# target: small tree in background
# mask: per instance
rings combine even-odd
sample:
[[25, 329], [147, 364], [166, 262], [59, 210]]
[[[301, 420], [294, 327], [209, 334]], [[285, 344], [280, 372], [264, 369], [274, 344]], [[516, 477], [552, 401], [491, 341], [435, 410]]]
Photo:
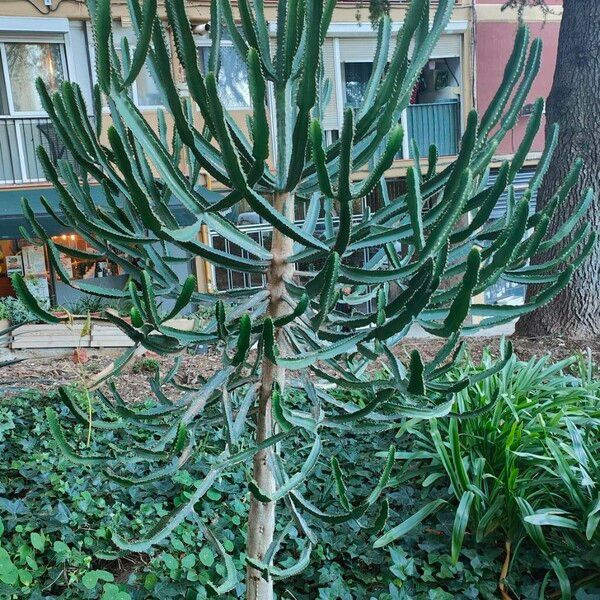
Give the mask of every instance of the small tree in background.
[[[482, 321], [466, 330], [505, 323], [551, 300], [563, 287], [594, 241], [589, 234], [586, 248], [567, 269], [532, 275], [527, 261], [561, 237], [544, 238], [551, 214], [574, 183], [575, 173], [566, 179], [553, 204], [530, 216], [528, 199], [538, 187], [555, 145], [553, 138], [523, 199], [517, 202], [510, 184], [522, 165], [539, 126], [544, 103], [537, 101], [524, 141], [512, 162], [503, 163], [495, 185], [487, 186], [487, 167], [500, 140], [513, 126], [539, 66], [540, 40], [529, 43], [527, 29], [521, 28], [501, 86], [484, 117], [469, 113], [457, 160], [438, 172], [435, 146], [430, 149], [427, 172], [422, 171], [418, 156], [407, 172], [407, 194], [388, 199], [382, 177], [400, 151], [403, 133], [398, 123], [420, 73], [452, 14], [453, 1], [440, 0], [430, 28], [428, 0], [413, 0], [394, 42], [389, 17], [380, 19], [373, 68], [362, 108], [346, 111], [339, 140], [325, 146], [321, 123], [331, 84], [323, 78], [320, 54], [336, 1], [279, 1], [276, 41], [273, 47], [261, 0], [238, 2], [241, 24], [238, 30], [228, 0], [215, 0], [211, 6], [212, 44], [209, 73], [201, 74], [184, 0], [165, 0], [177, 55], [186, 77], [190, 97], [183, 100], [174, 81], [164, 23], [156, 16], [156, 0], [128, 0], [137, 46], [132, 54], [125, 39], [119, 53], [113, 46], [109, 0], [87, 0], [96, 41], [95, 121], [90, 123], [79, 86], [67, 82], [51, 97], [39, 82], [42, 103], [85, 177], [78, 177], [66, 160], [53, 165], [42, 147], [38, 152], [48, 178], [60, 193], [60, 215], [45, 203], [54, 219], [78, 232], [95, 251], [79, 252], [51, 240], [24, 201], [34, 240], [44, 245], [61, 280], [82, 291], [112, 299], [129, 298], [133, 306], [128, 320], [109, 310], [105, 316], [139, 345], [164, 355], [181, 356], [190, 345], [209, 344], [222, 353], [222, 368], [199, 386], [171, 402], [160, 387], [172, 381], [178, 366], [153, 386], [160, 406], [147, 412], [126, 406], [115, 386], [96, 394], [98, 411], [94, 426], [130, 433], [132, 443], [105, 456], [77, 454], [54, 410], [47, 411], [52, 431], [60, 447], [76, 462], [101, 468], [122, 485], [146, 485], [170, 477], [183, 466], [199, 478], [194, 492], [151, 528], [145, 537], [131, 542], [113, 532], [113, 540], [121, 549], [144, 552], [165, 538], [185, 519], [193, 517], [224, 559], [228, 577], [212, 589], [224, 594], [239, 581], [231, 558], [203, 520], [200, 501], [218, 478], [234, 469], [248, 474], [250, 505], [247, 526], [247, 598], [266, 600], [273, 596], [272, 580], [298, 574], [307, 563], [316, 540], [308, 521], [314, 518], [333, 524], [351, 520], [377, 532], [384, 530], [388, 508], [385, 492], [394, 460], [393, 447], [371, 494], [358, 503], [349, 502], [340, 468], [333, 458], [331, 473], [339, 494], [340, 509], [322, 510], [304, 497], [302, 485], [323, 455], [323, 441], [331, 430], [371, 434], [395, 428], [405, 417], [441, 417], [453, 411], [453, 393], [501, 368], [511, 349], [488, 371], [455, 383], [446, 380], [447, 364], [468, 315]], [[267, 287], [212, 294], [197, 294], [194, 278], [179, 282], [168, 250], [173, 246], [222, 268], [267, 276]], [[219, 47], [223, 25], [247, 66], [253, 110], [245, 133], [222, 106], [218, 93]], [[68, 277], [59, 254], [114, 261], [131, 277], [127, 289], [105, 289]], [[156, 133], [132, 102], [129, 87], [147, 63], [174, 126], [170, 135], [161, 114]], [[500, 279], [545, 285], [544, 290], [521, 307], [472, 304], [471, 299]], [[428, 365], [415, 350], [406, 365], [392, 352], [414, 322], [447, 342]], [[264, 248], [220, 214], [243, 200], [273, 228], [271, 248]], [[290, 529], [287, 525], [274, 537], [277, 519], [295, 525], [303, 537], [296, 565], [279, 567], [276, 555]], [[213, 306], [214, 317], [207, 325], [184, 327], [171, 322], [184, 308], [197, 303]], [[244, 259], [198, 241], [203, 224], [249, 253]], [[380, 186], [384, 205], [367, 215], [354, 215], [355, 202]], [[50, 323], [60, 319], [38, 306], [19, 276], [14, 286], [32, 311]], [[216, 202], [198, 183], [202, 169], [230, 190]], [[361, 391], [366, 403], [337, 402], [327, 388]], [[507, 214], [496, 223], [487, 223], [492, 208], [508, 186]], [[168, 202], [173, 197], [183, 204], [194, 222], [180, 226]], [[323, 266], [302, 283], [294, 265], [302, 260]], [[89, 422], [66, 388], [60, 394], [77, 419]], [[93, 203], [88, 178], [101, 184], [107, 204]], [[101, 95], [107, 96], [113, 124], [104, 130]], [[375, 376], [369, 368], [379, 357], [385, 361], [385, 377]], [[269, 84], [274, 92], [273, 121], [267, 117], [266, 96]], [[304, 203], [307, 217], [301, 226], [294, 222], [295, 207]], [[355, 267], [354, 253], [369, 249], [368, 263]], [[146, 476], [132, 476], [131, 464], [148, 463]], [[208, 433], [215, 451], [207, 452], [196, 441]], [[114, 366], [117, 372], [135, 352], [131, 348]], [[353, 173], [368, 165], [368, 176], [358, 181]], [[204, 122], [200, 130], [193, 122], [198, 109]], [[389, 294], [392, 281], [400, 288], [396, 298]], [[164, 299], [175, 300], [172, 309], [163, 310]], [[138, 428], [147, 438], [139, 445]]]

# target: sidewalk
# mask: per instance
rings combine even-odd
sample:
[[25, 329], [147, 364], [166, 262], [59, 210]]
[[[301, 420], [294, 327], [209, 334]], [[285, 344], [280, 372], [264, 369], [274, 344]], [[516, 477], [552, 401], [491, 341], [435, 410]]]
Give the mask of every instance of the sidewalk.
[[[516, 320], [507, 324], [494, 327], [486, 328], [469, 333], [462, 334], [466, 337], [494, 337], [509, 336], [513, 334], [514, 332]], [[423, 330], [419, 324], [413, 324], [408, 333], [405, 339], [435, 338]]]

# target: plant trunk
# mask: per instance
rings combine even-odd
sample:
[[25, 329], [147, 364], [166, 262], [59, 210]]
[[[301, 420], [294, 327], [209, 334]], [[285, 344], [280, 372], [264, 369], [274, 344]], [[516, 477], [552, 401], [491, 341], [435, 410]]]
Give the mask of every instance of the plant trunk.
[[[544, 179], [538, 195], [538, 210], [546, 205], [577, 158], [583, 158], [584, 165], [580, 179], [564, 203], [560, 205], [547, 233], [551, 236], [572, 212], [573, 208], [588, 188], [592, 188], [596, 195], [584, 221], [590, 223], [593, 230], [600, 231], [600, 107], [597, 96], [600, 85], [600, 2], [587, 0], [564, 0], [564, 9], [560, 29], [557, 60], [553, 83], [546, 107], [547, 130], [552, 123], [558, 123], [560, 128], [557, 147], [550, 167]], [[552, 334], [563, 334], [581, 337], [600, 334], [600, 245], [596, 244], [590, 255], [574, 274], [567, 288], [548, 305], [520, 319], [516, 328], [517, 334], [531, 337]], [[560, 246], [551, 249], [535, 262], [545, 262], [554, 258], [560, 253]], [[537, 291], [533, 285], [528, 291], [528, 299]]]
[[505, 581], [508, 575], [510, 565], [511, 557], [511, 542], [506, 540], [505, 545], [505, 560], [504, 560], [499, 578], [499, 589], [501, 596], [502, 600], [512, 600], [511, 596], [507, 593], [506, 588]]
[[[285, 314], [287, 310], [283, 297], [285, 290], [285, 281], [292, 278], [295, 265], [287, 263], [287, 258], [293, 254], [293, 241], [274, 229], [273, 234], [271, 252], [273, 257], [268, 275], [268, 288], [270, 295], [268, 314], [275, 319]], [[246, 555], [251, 558], [262, 560], [273, 539], [275, 524], [275, 502], [261, 502], [251, 495], [248, 523], [247, 546]], [[273, 385], [276, 381], [283, 391], [285, 381], [285, 370], [275, 365], [265, 357], [263, 361], [258, 411], [256, 419], [256, 442], [260, 443], [274, 434], [271, 399]], [[269, 465], [269, 456], [274, 450], [270, 448], [255, 454], [253, 465], [253, 476], [260, 488], [269, 494], [276, 490], [276, 484]], [[248, 566], [246, 572], [247, 600], [271, 600], [273, 596], [273, 582], [265, 580], [260, 572]], [[288, 219], [293, 220], [294, 215], [293, 196], [287, 193], [275, 194], [275, 208], [284, 214]]]

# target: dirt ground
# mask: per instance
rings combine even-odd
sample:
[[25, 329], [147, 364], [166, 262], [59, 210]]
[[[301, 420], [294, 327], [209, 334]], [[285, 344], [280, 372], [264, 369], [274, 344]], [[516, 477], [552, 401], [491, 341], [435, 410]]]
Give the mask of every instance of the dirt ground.
[[[56, 389], [57, 385], [84, 381], [107, 366], [120, 353], [103, 351], [96, 353], [90, 352], [88, 362], [83, 365], [75, 363], [71, 355], [59, 357], [30, 357], [17, 364], [0, 369], [0, 398], [6, 395], [16, 395], [30, 390], [49, 392]], [[600, 362], [600, 339], [574, 339], [551, 337], [532, 339], [519, 338], [511, 336], [517, 357], [527, 361], [530, 357], [549, 354], [556, 360], [569, 356], [578, 351], [587, 352], [589, 348], [596, 363]], [[128, 401], [136, 401], [144, 398], [149, 392], [148, 378], [152, 376], [151, 368], [155, 359], [161, 364], [161, 373], [166, 373], [172, 364], [173, 359], [153, 356], [151, 362], [143, 357], [136, 359], [117, 380], [117, 386], [123, 397]], [[217, 352], [194, 356], [185, 356], [177, 377], [178, 382], [185, 385], [194, 386], [199, 382], [199, 378], [211, 375], [221, 366], [221, 358]], [[397, 354], [402, 357], [407, 356], [413, 348], [418, 348], [425, 360], [431, 358], [442, 344], [441, 339], [409, 339], [397, 347]], [[499, 347], [499, 338], [481, 337], [465, 338], [471, 354], [476, 361], [484, 348], [488, 347], [493, 351]]]

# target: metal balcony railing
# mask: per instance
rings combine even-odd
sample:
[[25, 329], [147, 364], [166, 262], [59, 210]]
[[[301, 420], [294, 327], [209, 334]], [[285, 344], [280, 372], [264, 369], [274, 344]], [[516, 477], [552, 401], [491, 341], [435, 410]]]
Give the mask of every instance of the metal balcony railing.
[[72, 156], [60, 139], [50, 119], [43, 117], [8, 117], [0, 116], [0, 186], [11, 186], [30, 183], [45, 182], [46, 178], [37, 156], [37, 146], [43, 146], [54, 165], [61, 159], [67, 160], [76, 166]]

